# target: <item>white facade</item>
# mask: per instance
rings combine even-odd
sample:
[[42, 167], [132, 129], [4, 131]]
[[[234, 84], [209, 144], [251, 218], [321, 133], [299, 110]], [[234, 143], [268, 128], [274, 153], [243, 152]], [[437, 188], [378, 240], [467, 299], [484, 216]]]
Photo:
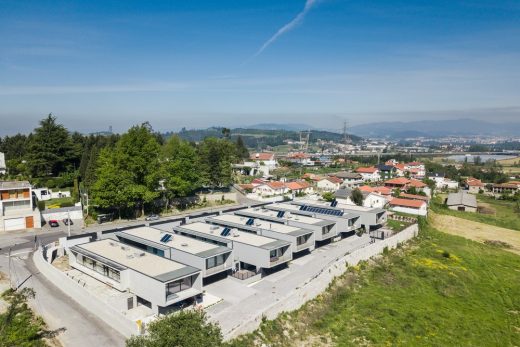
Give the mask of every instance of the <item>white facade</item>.
[[7, 169], [5, 159], [5, 154], [1, 152], [0, 153], [0, 175], [5, 175], [7, 171]]
[[28, 181], [0, 181], [0, 231], [10, 231], [37, 228], [41, 228], [41, 216], [39, 211], [33, 204], [32, 193], [32, 189]]
[[381, 178], [378, 170], [374, 171], [376, 172], [370, 173], [360, 173], [362, 177], [364, 182], [376, 182], [381, 180]]
[[333, 182], [328, 179], [329, 178], [325, 178], [317, 182], [317, 188], [322, 191], [326, 191], [330, 192], [338, 190], [340, 186], [340, 183], [338, 182]]
[[253, 188], [252, 192], [257, 195], [262, 196], [270, 196], [283, 195], [289, 192], [289, 190], [285, 185], [281, 187], [277, 187], [277, 186], [274, 187], [267, 183], [263, 184], [261, 184]]
[[391, 206], [390, 210], [403, 213], [415, 215], [426, 216], [427, 214], [427, 206], [425, 203], [424, 205], [417, 209], [415, 208], [399, 206]]

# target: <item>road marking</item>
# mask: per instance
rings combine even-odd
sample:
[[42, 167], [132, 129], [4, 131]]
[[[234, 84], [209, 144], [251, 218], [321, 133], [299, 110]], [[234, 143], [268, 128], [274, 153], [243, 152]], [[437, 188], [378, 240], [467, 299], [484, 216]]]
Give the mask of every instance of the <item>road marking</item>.
[[265, 280], [263, 279], [261, 279], [257, 281], [249, 284], [248, 283], [247, 287], [251, 287]]
[[[21, 252], [15, 253], [16, 254], [11, 254], [11, 257], [13, 257], [24, 254], [30, 253], [34, 250], [30, 249], [29, 250]], [[5, 257], [9, 257], [8, 253], [6, 256], [5, 254]]]

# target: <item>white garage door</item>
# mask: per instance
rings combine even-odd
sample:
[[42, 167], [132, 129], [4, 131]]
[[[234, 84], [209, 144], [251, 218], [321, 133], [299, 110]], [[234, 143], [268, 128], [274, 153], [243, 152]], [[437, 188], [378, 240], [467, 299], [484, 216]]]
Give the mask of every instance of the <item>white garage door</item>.
[[5, 231], [17, 230], [21, 229], [25, 229], [25, 218], [21, 217], [23, 218], [20, 218], [6, 219], [4, 222]]

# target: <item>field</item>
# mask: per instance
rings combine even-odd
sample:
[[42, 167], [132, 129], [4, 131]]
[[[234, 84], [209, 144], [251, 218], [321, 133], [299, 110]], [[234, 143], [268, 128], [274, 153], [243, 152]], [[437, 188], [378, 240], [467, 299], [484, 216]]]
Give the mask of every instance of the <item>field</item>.
[[447, 196], [443, 195], [438, 195], [432, 202], [431, 209], [437, 213], [461, 218], [491, 225], [520, 231], [520, 212], [517, 208], [516, 203], [512, 201], [496, 200], [493, 198], [479, 195], [477, 198], [479, 207], [484, 207], [488, 213], [474, 213], [451, 210], [442, 205], [441, 201]]
[[503, 166], [511, 166], [516, 164], [520, 164], [520, 157], [516, 157], [516, 158], [507, 159], [497, 160], [498, 163]]
[[259, 329], [253, 333], [232, 341], [232, 346], [331, 346], [508, 346], [520, 345], [520, 256], [488, 245], [440, 232], [423, 222], [419, 237], [404, 247], [397, 249], [370, 263], [350, 268], [328, 288], [326, 292], [297, 311], [283, 314], [274, 321], [263, 321]]
[[436, 228], [450, 234], [461, 236], [473, 240], [489, 244], [520, 255], [520, 235], [519, 231], [488, 225], [452, 216], [431, 213], [432, 225]]

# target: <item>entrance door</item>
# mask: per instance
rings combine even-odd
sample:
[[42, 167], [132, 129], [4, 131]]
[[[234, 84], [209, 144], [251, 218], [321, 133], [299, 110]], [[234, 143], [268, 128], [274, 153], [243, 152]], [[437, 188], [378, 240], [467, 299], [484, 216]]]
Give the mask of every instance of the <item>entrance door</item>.
[[26, 228], [34, 228], [34, 221], [33, 216], [27, 216], [29, 217], [25, 217], [25, 220]]

